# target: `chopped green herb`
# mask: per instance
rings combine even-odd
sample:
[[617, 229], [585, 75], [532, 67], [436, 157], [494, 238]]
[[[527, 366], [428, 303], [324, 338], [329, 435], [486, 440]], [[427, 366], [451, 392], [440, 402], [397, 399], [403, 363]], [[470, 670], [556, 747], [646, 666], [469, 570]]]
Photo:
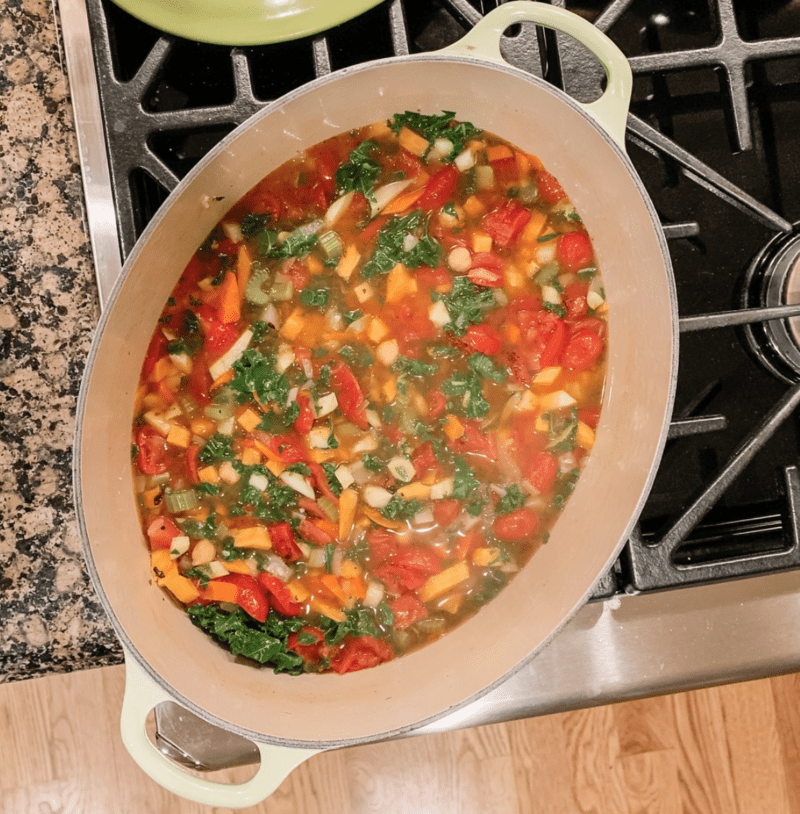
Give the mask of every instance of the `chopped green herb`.
[[398, 495], [394, 495], [387, 505], [380, 510], [382, 515], [388, 519], [395, 520], [401, 520], [410, 519], [420, 511], [422, 506], [419, 500], [415, 499], [406, 500]]
[[414, 376], [431, 376], [438, 370], [436, 365], [425, 363], [419, 360], [412, 359], [399, 355], [392, 365], [392, 369], [397, 372], [404, 373]]
[[462, 457], [456, 456], [454, 460], [455, 470], [452, 497], [461, 500], [468, 498], [479, 486], [479, 482], [475, 476], [473, 471]]
[[307, 307], [314, 307], [323, 310], [328, 302], [330, 291], [326, 288], [319, 288], [315, 289], [309, 288], [305, 288], [300, 294], [300, 302]]
[[322, 464], [322, 467], [331, 490], [336, 496], [340, 495], [343, 490], [343, 488], [338, 478], [335, 473], [336, 465], [327, 462]]
[[335, 544], [330, 543], [325, 546], [324, 563], [325, 570], [329, 573], [332, 573], [332, 564], [333, 556], [335, 552], [336, 548]]
[[370, 202], [375, 202], [374, 185], [381, 171], [380, 165], [370, 156], [371, 152], [379, 147], [375, 141], [365, 140], [351, 152], [347, 162], [343, 164], [336, 170], [335, 179], [337, 190], [340, 194], [353, 191], [363, 194]]
[[193, 486], [194, 491], [200, 494], [211, 495], [217, 495], [219, 492], [219, 488], [217, 485], [210, 483], [206, 483], [204, 482]]
[[466, 277], [455, 277], [452, 290], [442, 298], [450, 316], [451, 321], [444, 327], [458, 336], [464, 335], [470, 324], [475, 324], [482, 321], [484, 313], [497, 305], [491, 289], [476, 286]]
[[454, 123], [455, 112], [449, 111], [444, 111], [440, 114], [427, 115], [412, 111], [406, 112], [394, 115], [390, 123], [391, 130], [397, 135], [404, 125], [424, 136], [429, 142], [432, 148], [434, 142], [440, 138], [445, 138], [451, 141], [453, 147], [449, 155], [444, 157], [444, 160], [451, 160], [459, 155], [463, 151], [466, 141], [480, 135], [481, 131], [469, 122]]
[[238, 398], [240, 402], [251, 400], [254, 391], [262, 405], [272, 401], [280, 405], [286, 404], [290, 387], [289, 381], [285, 375], [278, 373], [275, 367], [275, 361], [273, 357], [266, 357], [254, 349], [247, 349], [233, 365], [234, 377], [231, 381], [229, 386], [239, 394]]
[[198, 458], [202, 463], [209, 464], [217, 463], [222, 461], [233, 460], [235, 456], [232, 439], [230, 436], [218, 433], [211, 437], [200, 450]]
[[498, 502], [495, 507], [495, 513], [500, 515], [507, 514], [523, 506], [525, 501], [525, 496], [516, 484], [511, 484], [507, 489], [505, 494]]

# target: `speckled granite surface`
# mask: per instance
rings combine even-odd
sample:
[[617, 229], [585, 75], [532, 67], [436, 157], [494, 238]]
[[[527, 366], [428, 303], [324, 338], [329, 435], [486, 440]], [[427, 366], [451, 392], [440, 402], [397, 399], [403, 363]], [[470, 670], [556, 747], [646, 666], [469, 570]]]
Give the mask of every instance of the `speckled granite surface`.
[[53, 6], [45, 0], [4, 0], [0, 8], [0, 683], [118, 662], [122, 654], [85, 571], [72, 501], [71, 455], [76, 399], [84, 360], [99, 313], [91, 252], [82, 221], [82, 191], [74, 131]]

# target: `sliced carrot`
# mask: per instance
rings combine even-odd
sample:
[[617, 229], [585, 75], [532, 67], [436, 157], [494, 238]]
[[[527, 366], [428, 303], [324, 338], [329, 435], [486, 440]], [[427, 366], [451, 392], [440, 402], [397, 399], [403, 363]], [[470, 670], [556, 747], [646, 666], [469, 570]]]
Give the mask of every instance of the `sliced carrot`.
[[421, 196], [424, 191], [424, 187], [415, 189], [400, 194], [391, 201], [383, 208], [382, 213], [386, 215], [399, 214], [410, 208]]
[[220, 321], [225, 324], [235, 323], [239, 321], [240, 317], [240, 303], [239, 288], [237, 280], [237, 275], [232, 271], [228, 271], [220, 287], [218, 313]]
[[338, 577], [332, 574], [326, 574], [319, 579], [325, 587], [343, 604], [346, 603], [348, 598], [346, 593], [342, 589]]
[[339, 497], [339, 517], [338, 538], [341, 540], [346, 540], [351, 532], [354, 522], [358, 497], [354, 489], [344, 489]]
[[507, 146], [501, 144], [487, 147], [486, 151], [487, 159], [490, 162], [513, 157], [513, 151]]
[[512, 345], [517, 345], [521, 339], [521, 332], [519, 328], [512, 323], [507, 323], [505, 326], [505, 333], [509, 343]]
[[[200, 599], [204, 601], [215, 602], [222, 602], [235, 603], [238, 595], [238, 587], [231, 583], [223, 583], [216, 580], [212, 580], [205, 589], [201, 590]], [[250, 573], [248, 568], [246, 574]]]
[[455, 416], [449, 413], [446, 417], [446, 422], [443, 428], [445, 433], [451, 440], [456, 440], [465, 434], [465, 428], [462, 422]]
[[365, 506], [361, 508], [365, 516], [377, 524], [389, 529], [398, 530], [404, 527], [404, 524], [398, 521], [393, 521], [386, 518], [376, 510]]
[[403, 126], [400, 131], [398, 139], [399, 145], [413, 154], [421, 157], [429, 149], [430, 142], [422, 136], [405, 126]]
[[530, 168], [530, 162], [525, 154], [519, 151], [515, 151], [514, 155], [518, 171], [520, 178], [527, 178]]
[[360, 577], [351, 577], [347, 579], [347, 592], [353, 599], [364, 599], [366, 596], [366, 586], [363, 577], [359, 576]]
[[342, 622], [346, 620], [346, 617], [344, 613], [328, 603], [322, 601], [315, 597], [312, 597], [309, 603], [311, 610], [327, 617], [337, 622]]
[[226, 372], [222, 373], [217, 379], [213, 381], [211, 388], [212, 391], [217, 388], [227, 383], [232, 380], [235, 374], [233, 368], [229, 368]]
[[245, 289], [249, 281], [252, 267], [252, 263], [248, 249], [243, 244], [238, 249], [236, 277], [240, 304], [244, 296]]
[[192, 433], [207, 439], [216, 432], [216, 426], [212, 420], [207, 418], [196, 418], [191, 421], [190, 425]]
[[338, 536], [339, 529], [338, 524], [326, 519], [316, 518], [311, 522], [335, 540]]
[[529, 221], [526, 225], [522, 234], [522, 240], [526, 242], [534, 242], [539, 236], [546, 222], [547, 216], [544, 212], [534, 210]]
[[257, 439], [253, 439], [253, 443], [257, 450], [269, 460], [278, 463], [284, 463], [280, 456], [275, 453], [265, 444]]

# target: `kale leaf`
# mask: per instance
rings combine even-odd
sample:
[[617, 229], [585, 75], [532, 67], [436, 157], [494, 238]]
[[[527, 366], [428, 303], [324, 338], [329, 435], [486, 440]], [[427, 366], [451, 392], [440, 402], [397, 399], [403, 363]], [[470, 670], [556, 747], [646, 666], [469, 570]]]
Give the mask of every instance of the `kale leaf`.
[[218, 433], [212, 436], [205, 444], [200, 451], [198, 457], [201, 463], [210, 464], [233, 460], [235, 456], [232, 439], [230, 436]]
[[[387, 272], [400, 262], [408, 268], [418, 268], [423, 265], [434, 267], [439, 264], [442, 254], [441, 244], [427, 234], [427, 224], [424, 219], [424, 213], [420, 210], [416, 210], [404, 216], [392, 216], [378, 233], [376, 247], [372, 255], [360, 272], [364, 280]], [[411, 234], [415, 235], [422, 230], [417, 243], [408, 251], [404, 250], [403, 245], [406, 235]]]
[[446, 138], [452, 142], [453, 148], [445, 160], [452, 160], [462, 152], [466, 141], [477, 136], [482, 132], [469, 122], [454, 123], [455, 112], [451, 111], [444, 111], [440, 114], [428, 115], [406, 110], [404, 113], [394, 115], [390, 125], [394, 133], [398, 135], [403, 126], [422, 134], [429, 142], [431, 147], [438, 138]]
[[363, 194], [370, 202], [375, 202], [374, 185], [381, 171], [380, 165], [369, 154], [379, 146], [375, 141], [367, 140], [359, 144], [350, 154], [347, 162], [343, 164], [336, 170], [335, 179], [337, 190], [340, 194], [353, 191]]
[[507, 514], [523, 506], [525, 500], [525, 496], [516, 484], [511, 484], [507, 489], [506, 493], [498, 502], [495, 507], [495, 513], [500, 515]]
[[387, 505], [380, 510], [382, 515], [387, 518], [393, 520], [399, 520], [410, 519], [419, 512], [422, 507], [420, 501], [414, 498], [407, 500], [403, 499], [400, 495], [394, 495]]
[[442, 298], [450, 316], [451, 321], [443, 327], [459, 336], [464, 335], [470, 324], [475, 324], [482, 321], [484, 312], [496, 307], [496, 302], [491, 289], [476, 286], [466, 277], [455, 277], [452, 290]]
[[392, 365], [392, 370], [402, 373], [407, 373], [413, 376], [429, 376], [434, 374], [437, 369], [437, 365], [425, 363], [419, 360], [409, 358], [399, 355]]
[[286, 404], [290, 387], [288, 377], [276, 371], [274, 359], [266, 357], [254, 349], [247, 349], [237, 361], [233, 363], [234, 377], [230, 383], [230, 387], [239, 393], [239, 402], [250, 400], [254, 391], [262, 404], [266, 404], [271, 401], [277, 402], [281, 406]]
[[456, 456], [454, 460], [454, 483], [452, 495], [453, 498], [463, 500], [470, 496], [478, 487], [479, 483], [473, 471], [462, 457]]

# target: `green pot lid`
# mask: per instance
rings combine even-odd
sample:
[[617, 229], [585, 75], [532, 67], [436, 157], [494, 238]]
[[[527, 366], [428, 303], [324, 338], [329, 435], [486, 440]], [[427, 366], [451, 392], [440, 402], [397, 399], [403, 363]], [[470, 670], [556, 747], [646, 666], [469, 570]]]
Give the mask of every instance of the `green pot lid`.
[[225, 45], [258, 45], [296, 39], [326, 30], [350, 19], [379, 4], [382, 0], [113, 0], [116, 4], [135, 17], [162, 31], [192, 40]]

